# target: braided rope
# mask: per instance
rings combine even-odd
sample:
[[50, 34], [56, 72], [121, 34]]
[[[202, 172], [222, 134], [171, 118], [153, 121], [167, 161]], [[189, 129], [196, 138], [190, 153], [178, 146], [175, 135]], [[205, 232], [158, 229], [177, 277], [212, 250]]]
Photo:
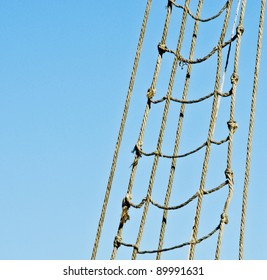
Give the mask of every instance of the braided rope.
[[245, 173], [244, 186], [243, 191], [242, 210], [240, 230], [239, 253], [239, 259], [243, 259], [244, 255], [244, 238], [245, 228], [246, 216], [247, 204], [248, 190], [250, 171], [252, 144], [254, 124], [255, 117], [256, 103], [258, 85], [258, 81], [260, 66], [260, 62], [262, 43], [264, 25], [265, 13], [266, 0], [262, 0], [261, 3], [260, 19], [259, 26], [256, 57], [255, 66], [254, 79], [252, 97], [251, 106], [249, 126], [247, 146], [246, 164]]

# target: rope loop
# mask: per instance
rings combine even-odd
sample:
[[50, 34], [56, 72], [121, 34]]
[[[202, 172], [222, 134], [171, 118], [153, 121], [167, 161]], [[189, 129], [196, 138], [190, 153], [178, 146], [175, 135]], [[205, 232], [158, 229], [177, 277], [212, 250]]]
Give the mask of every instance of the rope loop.
[[184, 8], [183, 8], [185, 13], [189, 14], [189, 10], [188, 6], [185, 5]]
[[154, 155], [161, 157], [162, 157], [162, 155], [161, 151], [156, 150], [154, 153]]
[[124, 198], [123, 197], [122, 203], [122, 207], [126, 207], [125, 206], [129, 208], [130, 208], [130, 204], [132, 197], [133, 196], [129, 193], [128, 192]]
[[227, 122], [228, 128], [231, 133], [234, 134], [238, 128], [238, 125], [236, 121], [231, 120]]

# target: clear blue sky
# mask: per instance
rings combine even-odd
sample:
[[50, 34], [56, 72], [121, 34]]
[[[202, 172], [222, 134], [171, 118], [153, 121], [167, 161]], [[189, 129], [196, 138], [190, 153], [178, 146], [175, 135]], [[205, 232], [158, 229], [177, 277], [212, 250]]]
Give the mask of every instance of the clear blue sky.
[[[128, 85], [143, 14], [146, 1], [111, 1], [59, 0], [55, 1], [5, 0], [0, 2], [0, 32], [1, 36], [0, 55], [0, 203], [0, 259], [89, 259], [100, 213]], [[154, 0], [135, 88], [118, 164], [119, 168], [115, 178], [98, 257], [108, 259], [118, 224], [122, 199], [126, 191], [133, 156], [130, 152], [136, 141], [145, 104], [145, 93], [150, 84], [156, 58], [156, 45], [160, 40], [167, 1]], [[236, 116], [239, 128], [234, 137], [234, 149], [233, 168], [235, 172], [235, 190], [229, 213], [229, 223], [225, 228], [222, 259], [236, 259], [238, 255], [238, 243], [241, 197], [244, 173], [244, 164], [252, 80], [260, 1], [248, 1], [245, 22], [245, 33], [242, 40], [240, 70], [240, 82], [238, 86]], [[266, 35], [263, 44], [262, 60], [253, 148], [245, 252], [245, 259], [267, 259], [267, 247], [263, 239], [267, 233], [266, 218], [267, 214], [266, 201], [267, 194], [266, 187], [267, 175], [266, 168], [267, 152], [264, 146], [267, 140], [266, 125], [267, 82], [264, 78], [267, 64]], [[200, 38], [199, 57], [210, 49], [213, 32]], [[208, 243], [200, 247], [198, 257], [213, 259], [213, 245]], [[188, 149], [206, 141], [200, 125], [195, 129], [194, 143], [184, 149]], [[172, 26], [169, 42], [170, 48], [175, 49], [179, 25], [178, 16], [176, 25]], [[172, 223], [168, 245], [176, 245], [177, 226]], [[206, 92], [212, 88], [208, 85], [203, 84], [201, 78], [196, 78], [195, 83]], [[203, 17], [217, 11], [218, 6], [212, 5], [203, 11]], [[178, 219], [179, 224], [187, 221], [192, 228], [192, 221], [187, 216]], [[204, 213], [209, 214], [216, 204], [213, 199]], [[156, 137], [158, 133], [151, 129], [145, 139]], [[158, 97], [163, 96], [163, 90], [168, 85], [162, 81]], [[165, 258], [182, 258], [182, 254], [175, 252]], [[130, 258], [124, 248], [119, 258]], [[144, 167], [143, 175], [147, 177], [151, 167]], [[148, 225], [148, 235], [145, 239], [154, 231], [153, 225]], [[136, 242], [131, 234], [126, 242]], [[186, 197], [181, 186], [179, 196]], [[160, 111], [154, 118], [159, 121], [161, 117]], [[202, 231], [207, 233], [210, 228], [208, 224]], [[156, 197], [160, 199], [163, 194], [158, 191]], [[217, 182], [224, 180], [223, 172]], [[179, 14], [180, 10], [174, 13], [173, 20]], [[172, 150], [167, 138], [166, 147]], [[148, 249], [155, 249], [152, 241]], [[147, 151], [154, 151], [151, 144]], [[209, 216], [204, 216], [203, 221], [209, 220]], [[196, 0], [191, 5], [194, 11]], [[140, 194], [134, 201], [143, 198]], [[218, 137], [224, 134], [218, 130]], [[171, 204], [176, 204], [177, 200], [173, 199]], [[167, 56], [169, 64], [172, 56]], [[187, 169], [184, 174], [190, 175]], [[158, 221], [162, 218], [159, 212]]]

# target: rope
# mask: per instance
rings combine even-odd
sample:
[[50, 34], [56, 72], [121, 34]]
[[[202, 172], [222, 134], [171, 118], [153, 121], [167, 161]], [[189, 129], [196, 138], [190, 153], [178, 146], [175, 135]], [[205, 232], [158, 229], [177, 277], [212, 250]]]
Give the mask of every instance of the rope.
[[242, 209], [241, 221], [240, 230], [239, 253], [239, 259], [243, 259], [244, 255], [244, 238], [245, 228], [246, 216], [247, 204], [248, 190], [250, 171], [252, 144], [254, 125], [256, 106], [256, 102], [258, 86], [258, 81], [260, 66], [260, 62], [262, 43], [264, 24], [265, 13], [265, 9], [266, 1], [262, 0], [261, 3], [260, 19], [259, 24], [259, 28], [257, 46], [256, 58], [254, 76], [254, 81], [253, 86], [251, 106], [249, 126], [247, 146], [246, 164], [245, 171], [245, 175], [243, 192]]
[[[156, 207], [160, 209], [167, 210], [176, 210], [181, 208], [187, 205], [198, 197], [198, 192], [196, 193], [184, 202], [178, 205], [174, 206], [167, 206], [166, 202], [164, 205], [164, 206], [154, 201], [151, 197], [147, 197], [143, 199], [142, 200], [139, 204], [135, 204], [126, 196], [123, 202], [123, 205], [127, 205], [137, 209], [140, 209], [146, 203], [144, 202], [149, 202]], [[206, 195], [210, 194], [219, 190], [228, 184], [228, 180], [225, 181], [218, 186], [212, 189], [208, 190], [204, 190], [203, 194]]]
[[[244, 30], [243, 27], [243, 23], [245, 10], [245, 6], [246, 2], [243, 0], [239, 22], [237, 30], [237, 37], [235, 53], [234, 62], [233, 72], [231, 77], [232, 89], [231, 101], [230, 110], [230, 118], [228, 122], [229, 136], [228, 148], [227, 157], [227, 166], [225, 171], [225, 175], [228, 181], [228, 186], [229, 186], [227, 199], [226, 199], [222, 215], [222, 217], [227, 216], [229, 206], [233, 193], [233, 185], [234, 183], [233, 178], [234, 174], [231, 167], [233, 139], [233, 135], [238, 127], [236, 122], [234, 119], [235, 101], [236, 91], [238, 80], [238, 69], [240, 52], [241, 40], [242, 35]], [[215, 255], [215, 259], [219, 259], [222, 241], [222, 237], [225, 223], [228, 223], [228, 219], [221, 219], [220, 227], [217, 242], [217, 246]], [[237, 6], [236, 14], [234, 22], [233, 31], [236, 27], [237, 17], [240, 7], [240, 0]], [[224, 83], [224, 79], [227, 69], [228, 63], [226, 60], [226, 66], [224, 72], [223, 79]], [[223, 86], [223, 82], [221, 85], [221, 91]], [[219, 106], [217, 106], [217, 111], [218, 113]]]
[[[163, 154], [159, 151], [155, 151], [150, 153], [147, 153], [142, 150], [142, 148], [137, 145], [135, 147], [133, 151], [131, 152], [134, 152], [141, 156], [141, 155], [150, 156], [158, 156], [164, 158], [175, 159], [185, 157], [189, 155], [193, 154], [197, 152], [206, 146], [207, 146], [208, 142], [207, 141], [195, 149], [183, 154], [177, 155], [175, 155], [176, 153], [173, 155], [169, 155]], [[229, 141], [229, 135], [228, 137], [218, 142], [218, 141], [211, 140], [212, 145], [213, 144], [220, 145], [224, 143]], [[136, 164], [135, 163], [134, 161], [132, 165]]]
[[[158, 138], [157, 146], [157, 150], [161, 150], [162, 143], [164, 135], [168, 113], [170, 103], [170, 99], [174, 82], [176, 71], [178, 64], [178, 60], [175, 56], [172, 68], [171, 73], [170, 79], [167, 92], [167, 98], [165, 104], [162, 120], [161, 126]], [[136, 246], [139, 247], [141, 240], [148, 211], [149, 205], [149, 203], [146, 203], [144, 207], [137, 238], [136, 242]], [[154, 183], [156, 171], [158, 163], [159, 157], [155, 155], [153, 165], [151, 172], [151, 175], [149, 180], [149, 184], [147, 192], [147, 196], [151, 196], [152, 191]], [[179, 37], [177, 45], [177, 51], [180, 51], [181, 48], [184, 35], [186, 23], [187, 14], [184, 10], [182, 20]], [[137, 250], [135, 247], [132, 254], [132, 259], [136, 259]], [[186, 0], [186, 5], [189, 5], [190, 1], [191, 0]]]
[[[172, 97], [171, 96], [170, 100], [178, 103], [193, 104], [201, 102], [214, 96], [215, 94], [214, 92], [211, 93], [198, 99], [190, 100], [183, 100]], [[156, 104], [160, 103], [166, 100], [168, 98], [165, 96], [160, 99], [156, 100], [151, 100], [151, 103]], [[227, 97], [231, 95], [231, 89], [230, 91], [226, 93], [221, 93], [219, 92], [215, 93], [223, 97]]]
[[[171, 194], [173, 183], [174, 174], [176, 162], [176, 158], [173, 158], [172, 161], [170, 171], [169, 180], [164, 202], [164, 209], [160, 232], [159, 237], [158, 246], [158, 250], [157, 254], [156, 259], [160, 259], [161, 255], [161, 250], [163, 245], [167, 219], [168, 211], [168, 206]], [[175, 144], [173, 154], [174, 155], [178, 154], [178, 150], [180, 139], [182, 123], [183, 118], [182, 117], [184, 113], [184, 104], [182, 104], [182, 106], [180, 110], [178, 126], [176, 136]], [[191, 70], [191, 66], [188, 66], [187, 71], [185, 84], [184, 91], [182, 99], [183, 101], [186, 99], [188, 87], [187, 86], [189, 83], [190, 76]], [[196, 36], [193, 36], [191, 43], [190, 54], [190, 58], [192, 58], [194, 53], [195, 44]], [[199, 18], [202, 5], [202, 1], [199, 1], [197, 12], [197, 18], [198, 16]], [[197, 35], [198, 31], [198, 25], [199, 24], [195, 23], [193, 34]], [[184, 9], [184, 12], [189, 11]], [[155, 205], [153, 201], [150, 202]], [[178, 48], [177, 46], [177, 50], [179, 50]], [[172, 96], [171, 99], [172, 101]]]
[[146, 6], [145, 12], [143, 20], [139, 39], [133, 67], [129, 86], [125, 104], [122, 118], [120, 127], [116, 144], [113, 158], [109, 177], [105, 195], [102, 209], [100, 217], [94, 244], [91, 257], [93, 261], [96, 257], [97, 251], [102, 230], [105, 217], [106, 211], [111, 190], [112, 186], [113, 179], [116, 167], [119, 151], [122, 138], [127, 117], [132, 93], [136, 75], [140, 56], [143, 42], [145, 34], [146, 27], [149, 15], [152, 0], [148, 0]]
[[[156, 254], [156, 259], [160, 259], [163, 252], [189, 246], [189, 259], [194, 259], [196, 245], [217, 233], [217, 239], [215, 259], [219, 259], [221, 249], [224, 226], [229, 222], [228, 211], [233, 193], [234, 179], [234, 174], [232, 167], [233, 136], [239, 126], [234, 118], [236, 90], [239, 78], [238, 74], [241, 40], [242, 35], [244, 31], [243, 24], [246, 4], [245, 0], [238, 0], [230, 39], [225, 41], [233, 4], [233, 0], [228, 0], [217, 14], [207, 19], [202, 19], [200, 16], [204, 0], [199, 0], [196, 15], [192, 13], [189, 8], [190, 0], [186, 0], [183, 6], [178, 4], [173, 0], [167, 0], [167, 12], [161, 39], [157, 46], [158, 55], [150, 87], [148, 89], [146, 95], [147, 100], [137, 141], [133, 149], [134, 157], [132, 165], [126, 194], [122, 201], [121, 215], [117, 231], [114, 240], [111, 259], [115, 259], [119, 248], [123, 246], [132, 248], [132, 260], [136, 259], [138, 254]], [[185, 153], [180, 153], [180, 142], [185, 114], [186, 105], [197, 104], [213, 97], [208, 131], [206, 141], [199, 146]], [[185, 200], [173, 206], [169, 205], [172, 191], [177, 160], [194, 154], [205, 148], [205, 150], [199, 186], [195, 192]], [[191, 237], [188, 241], [169, 247], [164, 247], [164, 241], [168, 216], [168, 212], [180, 209], [192, 203], [196, 201], [196, 207]], [[248, 183], [254, 118], [261, 46], [263, 28], [265, 1], [262, 0], [258, 45], [255, 68], [253, 92], [247, 150], [247, 158], [244, 187], [240, 235], [239, 259], [243, 259], [243, 245]], [[197, 99], [187, 99], [193, 65], [207, 60], [215, 54], [217, 54], [217, 61], [214, 91]], [[219, 224], [206, 235], [198, 237], [202, 205], [204, 196], [217, 192], [224, 188], [228, 190], [227, 196], [224, 201], [222, 212], [218, 216]], [[199, 26], [201, 22], [211, 21], [219, 17], [225, 11], [221, 33], [217, 44], [208, 54], [201, 58], [195, 60], [194, 55]], [[228, 142], [227, 153], [227, 159], [225, 173], [225, 180], [217, 186], [210, 189], [205, 188], [212, 145], [221, 145]], [[154, 250], [140, 250], [141, 242], [150, 205], [164, 211], [163, 213], [158, 241], [158, 248]], [[145, 132], [150, 112], [154, 105], [164, 103], [163, 113], [156, 147], [152, 153], [142, 150]], [[153, 160], [148, 185], [140, 186], [146, 193], [144, 198], [138, 203], [132, 202], [134, 182], [140, 159], [153, 156]], [[180, 104], [178, 115], [175, 141], [172, 154], [162, 154], [162, 146], [171, 102]], [[163, 158], [170, 160], [169, 178], [163, 205], [152, 198], [152, 194], [159, 162]], [[222, 97], [231, 97], [229, 120], [227, 124], [229, 131], [227, 137], [219, 141], [213, 139], [220, 102]], [[154, 99], [164, 53], [172, 53], [174, 56], [166, 95], [159, 99]], [[135, 209], [143, 209], [135, 244], [123, 242], [123, 229], [130, 217], [129, 211], [131, 207]], [[173, 7], [182, 9], [182, 16], [180, 30], [176, 50], [169, 50], [166, 46], [167, 38]], [[95, 246], [97, 248], [104, 219], [109, 194], [116, 166], [117, 156], [122, 134], [119, 133], [112, 166], [96, 239]], [[195, 20], [188, 59], [180, 55], [186, 29], [186, 23], [189, 16]], [[181, 99], [172, 96], [175, 79], [178, 65], [182, 69], [186, 66], [184, 86]], [[222, 93], [226, 74], [230, 60], [230, 55], [233, 41], [236, 40], [232, 74], [230, 78], [232, 84], [229, 92]], [[148, 1], [139, 41], [136, 57], [137, 63], [140, 55], [143, 36], [151, 3]], [[129, 106], [127, 102], [129, 94], [131, 95], [137, 64], [133, 70], [125, 107], [126, 112], [123, 116], [121, 126], [123, 131]], [[224, 69], [222, 65], [223, 57], [223, 51], [224, 47], [228, 47]], [[95, 259], [96, 251], [92, 255], [92, 259]], [[241, 1], [242, 6], [240, 11]]]
[[[159, 73], [162, 60], [162, 54], [159, 50], [159, 52], [154, 72], [152, 80], [151, 86], [148, 90], [148, 102], [147, 102], [142, 122], [138, 139], [137, 141], [138, 145], [142, 146], [144, 134], [149, 114], [150, 110], [150, 98], [154, 97], [156, 85]], [[136, 153], [136, 154], [132, 168], [128, 185], [128, 188], [126, 196], [131, 196], [134, 180], [138, 164], [138, 161], [141, 156], [141, 155]], [[165, 44], [168, 32], [169, 24], [171, 16], [172, 8], [172, 4], [168, 1], [167, 12], [161, 40], [161, 44]], [[125, 220], [122, 218], [124, 214], [125, 211], [128, 211], [129, 207], [127, 208], [127, 207], [122, 209], [122, 211], [121, 218], [116, 237], [117, 236], [121, 237], [122, 233], [124, 224], [125, 224]], [[117, 252], [118, 248], [117, 243], [114, 243], [111, 259], [115, 259], [116, 257]]]
[[[197, 240], [198, 229], [200, 220], [200, 216], [204, 189], [205, 183], [208, 167], [210, 152], [211, 146], [210, 142], [212, 138], [214, 130], [216, 118], [216, 111], [218, 99], [218, 95], [214, 95], [214, 97], [210, 122], [206, 150], [202, 170], [201, 180], [200, 182], [199, 193], [194, 223], [192, 233], [191, 244], [189, 252], [189, 258], [191, 261], [194, 257], [196, 240]], [[220, 76], [222, 64], [222, 46], [224, 38], [226, 33], [229, 20], [232, 3], [232, 1], [229, 1], [225, 16], [224, 22], [223, 26], [218, 45], [218, 49], [217, 68], [215, 82], [215, 87], [214, 91], [216, 92], [219, 90], [220, 82]]]
[[[224, 70], [223, 74], [220, 88], [220, 92], [222, 92], [224, 87], [225, 79], [230, 57], [231, 49], [232, 44], [230, 43], [228, 47], [228, 49], [226, 61]], [[236, 10], [235, 17], [232, 29], [231, 38], [233, 38], [235, 34], [237, 21], [240, 9], [241, 0], [239, 0], [237, 6]], [[219, 110], [220, 104], [221, 99], [219, 95], [217, 107], [216, 119], [218, 114]], [[236, 34], [239, 35], [241, 34]]]
[[215, 19], [221, 15], [223, 11], [227, 8], [228, 2], [227, 0], [226, 2], [219, 12], [215, 15], [206, 19], [201, 19], [198, 14], [195, 17], [193, 14], [189, 9], [188, 6], [183, 6], [176, 3], [172, 0], [169, 0], [175, 7], [180, 8], [186, 11], [194, 20], [202, 22], [207, 22], [212, 20]]
[[178, 57], [178, 60], [183, 63], [188, 64], [197, 64], [203, 62], [207, 60], [218, 51], [219, 48], [225, 48], [225, 47], [230, 45], [236, 38], [237, 35], [236, 35], [224, 42], [220, 43], [220, 45], [215, 46], [206, 56], [193, 60], [187, 59], [182, 56], [179, 52], [168, 49], [166, 46], [162, 48], [164, 52], [168, 52], [173, 54]]
[[[173, 250], [187, 246], [191, 244], [191, 242], [186, 242], [167, 248], [160, 249], [154, 250], [146, 250], [142, 251], [138, 249], [140, 248], [135, 244], [131, 244], [123, 242], [119, 239], [118, 240], [119, 245], [123, 245], [123, 246], [135, 248], [133, 249], [136, 250], [138, 254], [147, 254], [160, 253]], [[217, 227], [210, 232], [206, 235], [196, 240], [195, 243], [198, 244], [212, 236], [212, 235], [218, 231], [219, 227], [218, 225]]]

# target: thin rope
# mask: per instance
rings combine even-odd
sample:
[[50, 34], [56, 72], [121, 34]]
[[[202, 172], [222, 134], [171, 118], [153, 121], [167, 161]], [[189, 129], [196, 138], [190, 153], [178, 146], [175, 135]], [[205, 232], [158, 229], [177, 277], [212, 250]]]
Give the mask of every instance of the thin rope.
[[[193, 104], [201, 102], [214, 96], [215, 93], [213, 92], [209, 94], [198, 99], [190, 100], [185, 100], [179, 99], [172, 97], [169, 99], [171, 100], [178, 103]], [[167, 97], [165, 96], [160, 99], [156, 100], [151, 100], [151, 103], [156, 104], [160, 103], [167, 99]], [[222, 97], [227, 97], [231, 95], [231, 91], [229, 92], [223, 93], [217, 92], [216, 94], [220, 95]]]
[[245, 171], [245, 175], [243, 193], [242, 208], [241, 221], [240, 230], [239, 253], [239, 258], [240, 260], [244, 258], [244, 236], [245, 232], [246, 214], [247, 210], [248, 190], [250, 171], [251, 156], [252, 148], [252, 144], [254, 125], [256, 107], [256, 103], [258, 87], [258, 81], [260, 66], [260, 61], [262, 45], [263, 33], [264, 28], [265, 10], [266, 1], [262, 0], [261, 3], [260, 19], [259, 24], [259, 28], [257, 46], [256, 58], [255, 65], [254, 79], [252, 97], [251, 106], [249, 126], [247, 146], [246, 164]]
[[[129, 197], [125, 197], [125, 199], [124, 203], [129, 205], [134, 208], [139, 209], [148, 201], [152, 203], [151, 204], [160, 209], [167, 210], [176, 210], [181, 208], [187, 205], [197, 198], [198, 196], [198, 192], [196, 192], [196, 193], [184, 202], [178, 205], [173, 206], [169, 206], [165, 204], [163, 205], [160, 204], [154, 201], [151, 197], [149, 198], [147, 197], [142, 199], [142, 201], [138, 204], [134, 204]], [[204, 190], [203, 194], [206, 195], [210, 194], [219, 190], [228, 184], [228, 181], [225, 181], [218, 186], [209, 190]]]
[[[191, 244], [191, 242], [185, 242], [171, 247], [154, 250], [142, 250], [144, 251], [139, 250], [138, 246], [134, 245], [136, 244], [131, 244], [122, 242], [119, 244], [127, 247], [131, 247], [134, 248], [137, 252], [139, 254], [147, 254], [160, 253], [173, 250], [187, 246]], [[196, 244], [198, 244], [207, 239], [217, 232], [219, 228], [219, 226], [217, 226], [210, 232], [207, 235], [203, 236], [195, 241]]]
[[105, 195], [101, 213], [98, 226], [94, 244], [91, 257], [92, 261], [96, 258], [98, 246], [104, 222], [106, 211], [111, 190], [118, 157], [121, 142], [127, 117], [134, 84], [138, 66], [140, 56], [144, 38], [147, 23], [151, 6], [152, 0], [148, 0], [146, 6], [139, 39], [133, 67], [130, 80], [128, 91], [125, 104], [122, 118], [120, 127], [116, 144], [113, 158], [109, 177]]
[[193, 14], [189, 9], [188, 6], [185, 5], [185, 6], [180, 5], [176, 3], [174, 2], [176, 1], [170, 0], [169, 0], [175, 7], [180, 8], [188, 12], [188, 13], [194, 20], [202, 22], [207, 22], [212, 20], [215, 19], [221, 15], [223, 11], [227, 8], [228, 2], [227, 0], [226, 2], [219, 12], [215, 15], [206, 19], [201, 19], [199, 15], [198, 14], [194, 15]]

